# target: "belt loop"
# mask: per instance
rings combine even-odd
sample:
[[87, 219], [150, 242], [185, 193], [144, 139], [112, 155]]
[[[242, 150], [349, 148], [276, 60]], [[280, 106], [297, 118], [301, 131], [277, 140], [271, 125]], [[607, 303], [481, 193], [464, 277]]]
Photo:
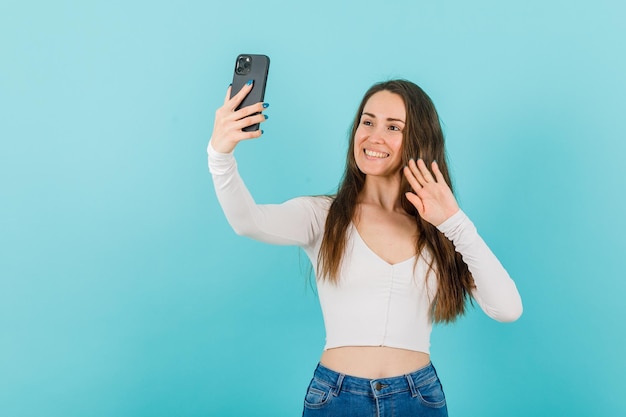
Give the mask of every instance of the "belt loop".
[[338, 396], [341, 389], [342, 384], [345, 376], [343, 373], [339, 373], [339, 376], [337, 380], [335, 389], [333, 393], [334, 396]]
[[412, 397], [416, 397], [418, 395], [418, 391], [416, 390], [412, 376], [407, 374], [405, 377], [409, 386], [412, 396]]

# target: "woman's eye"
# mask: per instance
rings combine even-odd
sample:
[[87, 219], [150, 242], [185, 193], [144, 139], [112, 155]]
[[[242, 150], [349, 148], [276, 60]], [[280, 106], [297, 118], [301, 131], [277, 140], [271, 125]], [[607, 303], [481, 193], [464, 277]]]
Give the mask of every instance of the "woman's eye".
[[389, 129], [393, 131], [400, 131], [400, 128], [394, 125], [390, 125], [392, 126], [389, 126]]
[[361, 123], [364, 125], [368, 126], [372, 126], [372, 122], [368, 120], [365, 120]]

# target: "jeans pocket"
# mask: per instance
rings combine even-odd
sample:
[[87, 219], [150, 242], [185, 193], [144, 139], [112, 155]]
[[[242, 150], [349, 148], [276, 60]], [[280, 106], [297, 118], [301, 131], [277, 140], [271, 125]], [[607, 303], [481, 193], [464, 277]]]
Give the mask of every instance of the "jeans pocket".
[[310, 383], [307, 392], [304, 403], [305, 407], [311, 409], [317, 409], [322, 407], [327, 404], [330, 400], [332, 396], [332, 387], [323, 382], [313, 378]]
[[446, 402], [445, 397], [442, 386], [439, 379], [437, 377], [433, 377], [421, 385], [416, 387], [420, 401], [426, 406], [434, 408], [440, 408], [445, 406]]

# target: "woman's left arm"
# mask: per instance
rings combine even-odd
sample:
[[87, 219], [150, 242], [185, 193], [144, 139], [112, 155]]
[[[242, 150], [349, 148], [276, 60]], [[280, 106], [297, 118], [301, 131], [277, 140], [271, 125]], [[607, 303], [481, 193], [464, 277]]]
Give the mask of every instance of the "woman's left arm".
[[446, 237], [452, 241], [457, 252], [461, 254], [463, 260], [468, 266], [474, 280], [476, 288], [472, 291], [472, 295], [486, 314], [496, 320], [503, 322], [511, 322], [517, 320], [521, 315], [523, 310], [521, 298], [514, 282], [496, 257], [478, 233], [474, 225], [464, 212], [460, 210], [437, 227]]
[[463, 261], [467, 264], [477, 287], [472, 291], [472, 295], [486, 314], [496, 320], [504, 322], [514, 321], [520, 317], [523, 310], [521, 298], [514, 282], [499, 261], [480, 236], [471, 220], [461, 211], [451, 190], [440, 171], [436, 162], [432, 163], [432, 174], [422, 160], [415, 161], [411, 160], [408, 166], [404, 168], [404, 173], [414, 192], [406, 192], [406, 197], [416, 208], [423, 219], [434, 225], [449, 239], [453, 242], [456, 251], [461, 254]]

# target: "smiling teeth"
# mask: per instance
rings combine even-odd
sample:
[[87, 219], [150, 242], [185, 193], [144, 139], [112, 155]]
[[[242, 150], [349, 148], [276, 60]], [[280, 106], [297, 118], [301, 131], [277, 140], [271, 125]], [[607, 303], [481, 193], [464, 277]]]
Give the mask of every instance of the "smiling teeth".
[[365, 154], [368, 156], [379, 158], [385, 158], [389, 156], [389, 154], [387, 153], [377, 152], [365, 149]]

